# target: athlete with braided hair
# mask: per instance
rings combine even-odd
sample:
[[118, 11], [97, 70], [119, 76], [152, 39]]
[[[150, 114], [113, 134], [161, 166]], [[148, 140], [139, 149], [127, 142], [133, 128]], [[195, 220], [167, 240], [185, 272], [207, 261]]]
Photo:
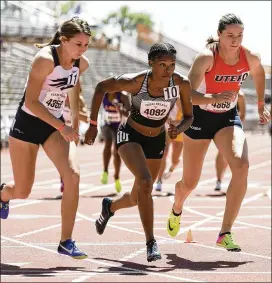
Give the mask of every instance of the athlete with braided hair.
[[153, 227], [154, 218], [152, 194], [153, 184], [157, 177], [161, 164], [161, 160], [164, 152], [166, 135], [165, 130], [165, 123], [171, 110], [180, 96], [184, 117], [178, 126], [170, 125], [167, 133], [171, 139], [175, 139], [179, 133], [184, 132], [192, 124], [193, 118], [190, 82], [177, 72], [174, 72], [176, 59], [176, 50], [171, 44], [165, 43], [156, 43], [151, 48], [148, 54], [148, 62], [151, 69], [134, 74], [124, 74], [116, 77], [112, 77], [98, 83], [93, 96], [91, 108], [91, 117], [90, 126], [85, 135], [85, 144], [93, 144], [97, 134], [97, 117], [99, 108], [105, 93], [110, 92], [126, 91], [131, 94], [131, 111], [126, 123], [122, 124], [119, 128], [117, 133], [116, 144], [117, 150], [123, 161], [135, 177], [134, 185], [131, 192], [128, 192], [118, 199], [112, 200], [108, 198], [104, 198], [102, 202], [102, 212], [95, 224], [98, 234], [103, 234], [105, 228], [108, 221], [114, 214], [119, 209], [132, 207], [138, 205], [140, 215], [146, 237], [147, 253], [147, 260], [151, 262], [162, 258], [154, 236]]

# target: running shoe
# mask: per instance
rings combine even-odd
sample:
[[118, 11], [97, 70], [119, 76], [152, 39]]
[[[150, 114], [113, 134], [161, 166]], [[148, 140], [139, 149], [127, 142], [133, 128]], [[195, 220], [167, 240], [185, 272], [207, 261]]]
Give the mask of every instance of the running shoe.
[[118, 194], [119, 193], [120, 193], [122, 189], [121, 183], [119, 179], [116, 179], [115, 182], [115, 188]]
[[162, 191], [162, 182], [160, 181], [158, 181], [155, 186], [155, 190], [158, 191]]
[[67, 240], [63, 242], [60, 242], [58, 248], [58, 253], [61, 254], [69, 256], [75, 259], [84, 259], [88, 257], [87, 254], [79, 250], [76, 245], [75, 242], [70, 239]]
[[234, 237], [233, 233], [229, 233], [231, 232], [228, 233], [221, 236], [219, 234], [217, 241], [216, 240], [216, 245], [224, 248], [228, 250], [228, 251], [239, 252], [241, 251], [241, 249], [239, 245], [235, 243], [234, 238]]
[[148, 262], [155, 261], [161, 259], [161, 254], [160, 254], [156, 240], [154, 240], [156, 239], [152, 240], [148, 243], [147, 244], [147, 260]]
[[95, 222], [96, 230], [99, 235], [102, 235], [106, 227], [108, 220], [115, 214], [110, 211], [110, 208], [112, 201], [110, 198], [104, 198], [102, 202], [102, 211], [99, 217]]
[[101, 180], [100, 178], [102, 184], [107, 184], [108, 182], [108, 173], [104, 171], [101, 176]]
[[[0, 197], [0, 207], [1, 215], [1, 219], [7, 219], [9, 214], [9, 201], [7, 202], [2, 201]], [[1, 191], [3, 189], [6, 184], [4, 182], [2, 185], [1, 183], [0, 190]]]
[[222, 182], [218, 181], [216, 182], [216, 186], [214, 190], [217, 191], [221, 191], [221, 183]]
[[178, 233], [180, 228], [180, 221], [181, 215], [176, 216], [175, 214], [174, 216], [172, 209], [168, 219], [167, 224], [167, 229], [168, 233], [171, 237], [175, 237]]

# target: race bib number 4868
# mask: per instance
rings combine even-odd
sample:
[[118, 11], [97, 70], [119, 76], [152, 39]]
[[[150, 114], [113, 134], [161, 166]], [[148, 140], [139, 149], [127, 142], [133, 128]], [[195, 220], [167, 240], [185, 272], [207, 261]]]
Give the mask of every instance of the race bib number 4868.
[[140, 111], [141, 115], [146, 118], [153, 120], [160, 120], [164, 118], [168, 113], [170, 109], [170, 102], [162, 101], [143, 101], [141, 102]]

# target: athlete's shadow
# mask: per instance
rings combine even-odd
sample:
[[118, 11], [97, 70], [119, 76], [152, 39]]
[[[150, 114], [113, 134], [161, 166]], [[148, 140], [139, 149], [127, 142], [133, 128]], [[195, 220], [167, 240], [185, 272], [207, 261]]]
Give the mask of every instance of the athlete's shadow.
[[[94, 258], [98, 260], [103, 260], [121, 264], [121, 266], [113, 267], [101, 267], [98, 269], [102, 269], [99, 273], [106, 273], [110, 272], [115, 273], [119, 273], [119, 275], [136, 275], [140, 276], [144, 275], [148, 275], [148, 272], [157, 272], [164, 273], [172, 271], [179, 269], [183, 270], [202, 271], [212, 271], [220, 269], [236, 268], [238, 266], [253, 262], [254, 261], [242, 261], [238, 262], [234, 261], [193, 261], [180, 257], [175, 254], [166, 254], [166, 264], [169, 265], [163, 267], [159, 265], [160, 261], [144, 264], [127, 261], [123, 261], [105, 258]], [[165, 255], [162, 255], [163, 259], [165, 259]]]
[[85, 267], [64, 267], [44, 268], [29, 268], [13, 265], [1, 263], [0, 269], [1, 271], [1, 276], [6, 275], [12, 276], [17, 275], [21, 275], [25, 277], [50, 277], [57, 276], [59, 272], [60, 273], [66, 272], [69, 271], [79, 271], [86, 272]]
[[216, 261], [193, 261], [180, 257], [175, 254], [166, 254], [167, 260], [167, 264], [174, 266], [174, 269], [185, 269], [197, 271], [211, 271], [219, 269], [234, 268], [238, 267], [238, 266], [254, 262], [252, 261], [239, 261], [241, 262], [233, 261], [222, 261], [224, 260]]
[[116, 193], [109, 193], [111, 194], [99, 195], [94, 195], [85, 196], [83, 195], [79, 197], [83, 198], [100, 198], [111, 197], [115, 197], [119, 195]]
[[222, 197], [226, 196], [226, 192], [214, 192], [216, 193], [204, 194], [196, 194], [197, 197], [212, 197], [216, 198], [218, 197]]
[[157, 261], [149, 263], [146, 261], [147, 265], [128, 261], [124, 261], [105, 258], [94, 258], [97, 260], [103, 260], [123, 264], [120, 266], [112, 267], [114, 266], [108, 267], [104, 266], [98, 268], [104, 270], [99, 272], [100, 273], [106, 273], [110, 272], [115, 273], [119, 273], [119, 275], [131, 275], [135, 276], [135, 275], [139, 276], [148, 275], [148, 272], [166, 272], [174, 270], [174, 268], [170, 267], [164, 267], [158, 266], [156, 265]]

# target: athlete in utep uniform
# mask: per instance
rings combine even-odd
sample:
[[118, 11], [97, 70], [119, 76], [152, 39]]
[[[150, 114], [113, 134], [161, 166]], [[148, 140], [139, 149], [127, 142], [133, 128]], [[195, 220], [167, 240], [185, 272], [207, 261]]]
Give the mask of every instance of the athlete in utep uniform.
[[270, 116], [270, 112], [264, 108], [265, 75], [263, 67], [258, 56], [257, 56], [241, 45], [244, 27], [240, 18], [233, 14], [227, 14], [220, 19], [218, 29], [219, 40], [208, 39], [207, 48], [197, 55], [189, 72], [189, 77], [193, 90], [192, 96], [194, 107], [194, 121], [190, 128], [184, 132], [183, 167], [183, 175], [181, 180], [176, 183], [174, 204], [167, 222], [167, 232], [173, 237], [178, 234], [180, 226], [180, 218], [184, 202], [188, 196], [196, 187], [200, 178], [205, 155], [212, 139], [228, 163], [232, 173], [232, 178], [226, 194], [226, 207], [220, 232], [216, 244], [230, 251], [241, 251], [240, 246], [235, 243], [231, 230], [238, 213], [247, 188], [247, 180], [249, 163], [247, 143], [236, 107], [240, 87], [251, 71], [255, 84], [258, 97], [258, 110], [261, 123], [268, 123]]
[[95, 223], [98, 234], [102, 234], [110, 217], [119, 209], [132, 207], [138, 205], [141, 219], [144, 229], [146, 238], [147, 254], [147, 261], [162, 259], [153, 232], [154, 216], [152, 194], [153, 184], [157, 177], [165, 147], [165, 123], [169, 113], [175, 104], [178, 97], [181, 99], [184, 116], [184, 118], [178, 126], [170, 125], [168, 132], [170, 138], [176, 138], [179, 133], [187, 129], [191, 124], [193, 119], [190, 82], [182, 76], [175, 72], [176, 50], [171, 44], [165, 43], [157, 43], [152, 46], [148, 55], [148, 62], [151, 69], [135, 74], [125, 74], [118, 77], [113, 77], [100, 82], [97, 86], [92, 101], [90, 126], [85, 135], [85, 144], [92, 144], [96, 138], [97, 132], [97, 114], [105, 92], [126, 91], [131, 94], [131, 112], [126, 122], [119, 127], [116, 140], [116, 144], [119, 154], [126, 165], [135, 177], [134, 185], [131, 192], [125, 193], [121, 198], [113, 200], [105, 197], [102, 202], [102, 211], [100, 216]]
[[[87, 50], [91, 33], [89, 24], [79, 18], [73, 18], [64, 22], [49, 43], [35, 45], [41, 49], [35, 57], [27, 80], [23, 97], [10, 130], [9, 148], [15, 183], [1, 184], [1, 219], [7, 219], [9, 211], [9, 200], [18, 198], [26, 199], [31, 192], [35, 175], [35, 165], [40, 144], [57, 169], [62, 177], [66, 188], [63, 195], [61, 206], [62, 224], [61, 237], [57, 252], [82, 260], [88, 256], [78, 249], [72, 237], [79, 197], [79, 170], [74, 157], [69, 155], [70, 145], [78, 139], [78, 108], [79, 86], [78, 81], [80, 76], [89, 66], [88, 59], [82, 54]], [[76, 106], [72, 108], [72, 121], [73, 127], [66, 126], [63, 117], [63, 109], [69, 88], [72, 92], [71, 103]]]
[[[101, 184], [108, 184], [108, 168], [110, 160], [112, 153], [112, 146], [115, 142], [117, 130], [122, 120], [123, 116], [128, 116], [129, 110], [129, 101], [128, 97], [121, 92], [114, 93], [105, 93], [103, 100], [103, 108], [102, 115], [103, 125], [101, 130], [103, 135], [104, 140], [103, 161], [103, 172], [101, 176]], [[121, 163], [121, 159], [119, 155], [115, 146], [114, 145], [113, 152], [113, 156], [114, 170], [115, 188], [118, 193], [122, 190], [120, 179], [119, 179]]]

